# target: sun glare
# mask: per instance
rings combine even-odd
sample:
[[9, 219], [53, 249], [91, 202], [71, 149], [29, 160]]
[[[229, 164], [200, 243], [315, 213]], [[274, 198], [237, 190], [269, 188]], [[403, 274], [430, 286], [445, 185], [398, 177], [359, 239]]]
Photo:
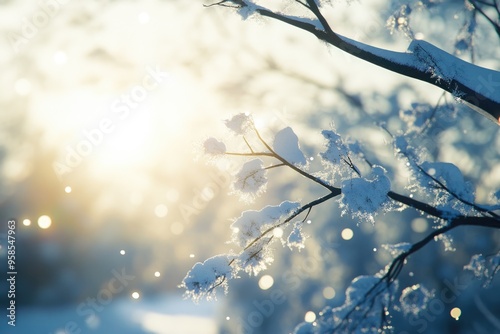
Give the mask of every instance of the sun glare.
[[97, 152], [96, 159], [100, 165], [113, 168], [120, 166], [120, 168], [129, 167], [137, 164], [144, 160], [147, 155], [148, 151], [147, 145], [152, 131], [152, 122], [150, 118], [150, 114], [144, 110], [138, 110], [134, 115], [120, 123], [116, 123], [111, 133], [107, 134], [107, 138], [103, 139], [102, 149]]

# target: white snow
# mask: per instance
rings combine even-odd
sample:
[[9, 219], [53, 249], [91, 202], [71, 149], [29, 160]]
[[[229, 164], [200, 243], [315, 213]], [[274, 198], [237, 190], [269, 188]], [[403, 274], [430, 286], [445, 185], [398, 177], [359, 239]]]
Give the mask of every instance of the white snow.
[[262, 271], [275, 260], [268, 245], [272, 241], [272, 237], [264, 237], [259, 240], [253, 244], [241, 253], [237, 259], [237, 269], [243, 270], [249, 274], [256, 276]]
[[434, 238], [435, 241], [440, 241], [442, 242], [445, 249], [445, 251], [449, 251], [453, 252], [456, 250], [453, 245], [453, 238], [451, 235], [447, 234], [440, 234], [435, 237]]
[[301, 16], [287, 15], [283, 15], [290, 19], [300, 22], [304, 23], [309, 24], [315, 27], [316, 30], [324, 31], [324, 29], [320, 21], [316, 18], [312, 18]]
[[[423, 162], [420, 167], [433, 178], [439, 181], [443, 184], [453, 193], [460, 198], [469, 202], [474, 202], [474, 192], [471, 184], [465, 181], [461, 172], [454, 164], [443, 162]], [[420, 180], [423, 186], [435, 185], [435, 182], [430, 178], [425, 175], [421, 175]]]
[[488, 286], [491, 282], [496, 274], [500, 271], [500, 251], [496, 255], [484, 256], [481, 254], [477, 254], [471, 257], [470, 261], [465, 267], [464, 265], [464, 270], [468, 270], [473, 272], [476, 278], [480, 279], [485, 280], [484, 287]]
[[332, 130], [324, 130], [321, 132], [327, 141], [326, 144], [326, 151], [320, 154], [323, 159], [333, 164], [340, 164], [343, 158], [345, 158], [348, 154], [348, 150], [339, 134]]
[[[347, 43], [376, 56], [390, 61], [397, 64], [414, 68], [424, 72], [429, 72], [433, 74], [436, 80], [442, 80], [449, 81], [454, 79], [467, 87], [496, 102], [500, 102], [500, 72], [475, 65], [462, 60], [423, 40], [412, 40], [406, 52], [397, 52], [379, 48], [359, 42], [340, 35], [338, 36]], [[460, 93], [455, 93], [459, 97]]]
[[341, 187], [342, 191], [342, 195], [340, 199], [340, 204], [343, 209], [343, 214], [350, 212], [352, 216], [369, 222], [374, 223], [374, 216], [379, 209], [390, 199], [386, 196], [390, 189], [391, 185], [390, 181], [385, 174], [386, 172], [383, 167], [374, 165], [368, 178], [354, 178], [343, 181]]
[[225, 120], [225, 125], [232, 131], [237, 135], [244, 135], [251, 127], [253, 123], [251, 116], [248, 115], [244, 113], [240, 113], [238, 114], [233, 116], [231, 119]]
[[500, 72], [495, 71], [469, 63], [458, 58], [423, 40], [413, 40], [407, 50], [413, 53], [417, 58], [420, 66], [431, 66], [437, 76], [442, 79], [447, 80], [455, 79], [466, 86], [495, 101], [500, 102]]
[[346, 290], [346, 303], [355, 303], [365, 298], [365, 294], [381, 279], [374, 276], [359, 276], [352, 280], [351, 284]]
[[275, 136], [273, 146], [273, 150], [282, 157], [292, 164], [303, 165], [307, 163], [306, 159], [300, 148], [297, 135], [294, 132], [291, 127], [286, 127], [278, 132]]
[[263, 168], [263, 161], [260, 159], [254, 159], [245, 163], [235, 176], [235, 179], [232, 185], [233, 192], [239, 194], [240, 198], [246, 201], [251, 201], [265, 192], [268, 179], [267, 178], [267, 170]]
[[[367, 333], [374, 334], [378, 333], [382, 325], [382, 318], [380, 314], [387, 311], [392, 303], [393, 295], [397, 288], [397, 281], [389, 286], [382, 284], [375, 285], [380, 281], [380, 278], [375, 276], [359, 276], [352, 280], [351, 285], [347, 288], [345, 301], [343, 305], [333, 308], [329, 306], [325, 307], [320, 313], [313, 326], [303, 323], [296, 327], [294, 334], [311, 333]], [[347, 316], [348, 321], [344, 321]]]
[[305, 243], [305, 237], [302, 230], [303, 224], [302, 222], [296, 222], [294, 225], [293, 229], [288, 238], [287, 242], [287, 246], [292, 250], [294, 249], [292, 248], [296, 248], [300, 251], [303, 248], [305, 248], [304, 241]]
[[482, 254], [477, 254], [472, 256], [469, 263], [465, 266], [464, 265], [464, 270], [467, 270], [472, 271], [477, 278], [483, 278], [486, 268], [486, 260]]
[[285, 201], [277, 206], [267, 206], [259, 211], [249, 210], [242, 213], [240, 217], [235, 220], [231, 226], [233, 233], [233, 241], [241, 247], [245, 247], [250, 242], [260, 235], [263, 231], [273, 225], [279, 223], [281, 219], [300, 207], [300, 204], [296, 202]]
[[[258, 5], [252, 0], [237, 0], [234, 2], [241, 2], [245, 4], [239, 7], [237, 12], [244, 21], [250, 18], [256, 14], [259, 10], [264, 11], [270, 11], [269, 9]], [[324, 30], [320, 22], [317, 18], [311, 18], [303, 16], [287, 15], [284, 13], [278, 13], [282, 16], [295, 21], [301, 22], [312, 25], [318, 30]], [[316, 1], [317, 5], [321, 7], [323, 3], [327, 3], [330, 1]]]
[[401, 242], [403, 243], [393, 244], [383, 244], [382, 247], [390, 253], [394, 258], [405, 252], [407, 252], [412, 246], [412, 244], [407, 242]]
[[205, 154], [214, 155], [218, 155], [226, 153], [226, 147], [224, 143], [212, 137], [210, 137], [205, 141], [203, 145], [205, 153]]
[[403, 290], [399, 299], [402, 310], [405, 315], [413, 314], [414, 316], [418, 316], [421, 312], [425, 312], [428, 304], [433, 297], [434, 293], [430, 291], [420, 284], [415, 284], [415, 285], [408, 287]]
[[223, 254], [215, 256], [204, 261], [203, 263], [197, 262], [187, 274], [183, 281], [181, 286], [186, 289], [185, 295], [197, 301], [205, 295], [209, 300], [215, 296], [215, 286], [219, 284], [223, 287], [227, 289], [227, 281], [233, 278], [233, 268], [228, 264], [235, 257]]

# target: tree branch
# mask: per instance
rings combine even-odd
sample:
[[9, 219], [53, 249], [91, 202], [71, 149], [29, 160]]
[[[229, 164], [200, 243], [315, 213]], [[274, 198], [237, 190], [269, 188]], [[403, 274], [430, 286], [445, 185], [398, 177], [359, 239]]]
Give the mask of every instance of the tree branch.
[[[421, 249], [436, 237], [449, 231], [459, 226], [466, 226], [464, 225], [498, 228], [500, 229], [500, 221], [490, 217], [458, 217], [450, 222], [449, 224], [433, 231], [418, 242], [412, 245], [410, 249], [402, 253], [395, 258], [387, 271], [374, 286], [367, 291], [364, 298], [360, 300], [357, 304], [353, 306], [343, 319], [348, 319], [351, 314], [360, 307], [361, 304], [366, 302], [369, 297], [368, 301], [373, 302], [377, 296], [390, 286], [397, 278], [405, 265], [405, 261], [408, 257]], [[386, 288], [378, 289], [380, 285], [386, 283]], [[345, 323], [349, 324], [349, 322], [342, 322], [339, 326]]]
[[307, 0], [312, 12], [316, 14], [321, 24], [315, 24], [307, 22], [302, 18], [280, 14], [260, 7], [255, 10], [260, 15], [275, 19], [309, 32], [318, 38], [352, 55], [379, 66], [402, 75], [424, 81], [443, 89], [457, 97], [478, 112], [486, 116], [493, 121], [500, 125], [500, 73], [496, 71], [477, 66], [464, 61], [446, 52], [427, 42], [415, 40], [409, 45], [407, 52], [396, 52], [378, 48], [343, 37], [332, 30], [313, 1]]
[[[478, 1], [470, 0], [468, 1], [473, 5], [474, 9], [482, 15], [493, 27], [498, 36], [500, 37], [500, 25], [489, 17], [482, 9], [481, 7], [477, 5], [477, 1], [485, 5], [487, 5], [486, 3]], [[499, 14], [500, 15], [499, 9], [494, 5], [492, 4], [487, 4], [495, 8]]]
[[340, 195], [341, 191], [340, 188], [334, 187], [329, 184], [323, 180], [305, 171], [304, 171], [288, 161], [273, 150], [270, 146], [261, 136], [258, 130], [254, 126], [254, 130], [258, 138], [270, 153], [273, 157], [277, 159], [290, 168], [301, 175], [317, 183], [326, 188], [330, 191], [336, 195]]

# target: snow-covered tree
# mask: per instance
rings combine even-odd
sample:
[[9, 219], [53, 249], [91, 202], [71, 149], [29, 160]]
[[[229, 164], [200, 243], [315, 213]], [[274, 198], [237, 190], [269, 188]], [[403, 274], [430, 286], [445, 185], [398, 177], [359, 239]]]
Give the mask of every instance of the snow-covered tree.
[[[384, 268], [354, 278], [346, 290], [343, 305], [325, 307], [314, 320], [298, 324], [294, 333], [378, 333], [395, 331], [390, 319], [396, 310], [410, 318], [425, 312], [435, 292], [420, 283], [407, 286], [399, 285], [399, 276], [412, 255], [420, 251], [433, 241], [442, 241], [446, 249], [451, 251], [460, 246], [453, 243], [450, 233], [454, 229], [483, 227], [493, 231], [500, 229], [500, 191], [496, 189], [480, 204], [477, 200], [476, 187], [468, 181], [456, 165], [435, 159], [422, 144], [421, 139], [426, 128], [440, 120], [435, 114], [438, 109], [451, 118], [458, 108], [470, 108], [488, 117], [494, 133], [498, 133], [498, 123], [500, 119], [500, 72], [480, 67], [473, 63], [477, 48], [474, 42], [477, 21], [479, 17], [500, 36], [498, 21], [491, 15], [500, 15], [498, 1], [465, 1], [463, 8], [469, 15], [461, 30], [457, 32], [454, 56], [417, 37], [410, 24], [412, 10], [419, 10], [444, 4], [431, 1], [394, 1], [387, 23], [388, 27], [402, 32], [412, 40], [407, 52], [395, 52], [374, 47], [337, 34], [322, 13], [330, 1], [298, 0], [286, 3], [290, 14], [265, 7], [253, 0], [223, 0], [215, 5], [235, 8], [244, 19], [254, 16], [268, 17], [309, 32], [321, 40], [357, 57], [405, 76], [428, 82], [455, 96], [456, 102], [434, 106], [415, 102], [410, 110], [402, 110], [399, 116], [407, 126], [396, 131], [385, 124], [378, 124], [380, 131], [392, 148], [395, 163], [372, 157], [362, 143], [343, 136], [334, 126], [321, 131], [323, 148], [316, 147], [311, 154], [304, 153], [298, 136], [291, 127], [286, 127], [269, 136], [264, 136], [250, 114], [240, 113], [225, 121], [226, 126], [239, 141], [224, 142], [212, 137], [206, 140], [203, 146], [212, 163], [224, 159], [244, 159], [240, 169], [234, 173], [233, 192], [246, 201], [253, 201], [264, 194], [275, 170], [288, 169], [317, 187], [316, 198], [309, 200], [282, 198], [258, 210], [246, 210], [231, 223], [233, 249], [226, 254], [217, 255], [195, 265], [181, 284], [187, 295], [195, 300], [215, 297], [219, 289], [228, 291], [230, 281], [239, 278], [243, 272], [256, 276], [275, 262], [274, 247], [280, 244], [294, 250], [307, 249], [306, 224], [317, 208], [336, 201], [342, 216], [349, 216], [359, 224], [370, 223], [376, 230], [379, 217], [384, 214], [400, 214], [412, 210], [433, 222], [433, 230], [416, 241], [403, 240], [382, 247], [394, 257]], [[500, 268], [500, 253], [498, 249], [484, 248], [484, 254], [470, 254], [471, 260], [464, 268], [489, 285]], [[465, 51], [470, 52], [471, 63], [458, 57]], [[404, 187], [400, 187], [399, 175], [406, 175]], [[312, 15], [300, 15], [304, 10]]]

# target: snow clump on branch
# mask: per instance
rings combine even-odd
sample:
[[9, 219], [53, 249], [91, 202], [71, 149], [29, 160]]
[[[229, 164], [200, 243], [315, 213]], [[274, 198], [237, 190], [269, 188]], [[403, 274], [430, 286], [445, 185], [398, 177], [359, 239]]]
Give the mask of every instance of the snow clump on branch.
[[492, 256], [486, 257], [481, 254], [477, 254], [471, 257], [470, 263], [464, 266], [464, 270], [472, 271], [475, 277], [485, 281], [484, 286], [487, 287], [491, 282], [493, 278], [500, 270], [500, 251], [498, 253]]
[[222, 142], [212, 137], [209, 137], [203, 144], [205, 154], [212, 155], [218, 155], [225, 154], [226, 152], [226, 145]]
[[340, 199], [340, 207], [343, 209], [342, 214], [350, 213], [353, 217], [374, 223], [374, 217], [379, 209], [389, 203], [389, 199], [387, 195], [391, 188], [390, 180], [385, 176], [386, 171], [383, 167], [374, 165], [368, 178], [354, 178], [343, 181], [341, 186], [342, 192], [342, 196]]
[[232, 185], [233, 193], [239, 194], [241, 199], [250, 202], [263, 193], [266, 189], [268, 179], [267, 178], [267, 170], [263, 168], [263, 161], [260, 159], [254, 159], [245, 163], [235, 176], [235, 180]]
[[203, 263], [199, 262], [195, 264], [191, 270], [187, 274], [180, 287], [186, 288], [185, 296], [191, 298], [195, 301], [199, 301], [204, 295], [209, 300], [215, 297], [215, 288], [222, 286], [226, 292], [228, 287], [227, 284], [228, 280], [234, 278], [235, 274], [230, 264], [230, 263], [234, 256], [224, 255], [218, 255], [204, 261]]
[[327, 141], [326, 146], [326, 151], [320, 154], [320, 155], [324, 160], [336, 165], [341, 163], [343, 159], [348, 155], [348, 150], [342, 139], [340, 135], [335, 132], [331, 130], [323, 130], [322, 134]]
[[259, 211], [252, 210], [244, 211], [239, 218], [236, 219], [231, 226], [233, 233], [232, 241], [241, 247], [246, 247], [251, 242], [260, 236], [265, 231], [271, 227], [279, 224], [282, 219], [300, 207], [300, 203], [296, 202], [285, 201], [277, 206], [267, 206]]
[[247, 131], [250, 130], [253, 125], [253, 121], [251, 116], [245, 113], [240, 113], [230, 118], [232, 119], [225, 120], [225, 124], [234, 134], [238, 135], [242, 135], [246, 134]]
[[386, 250], [395, 258], [402, 254], [403, 253], [407, 252], [411, 249], [412, 245], [411, 243], [405, 242], [401, 242], [403, 243], [393, 244], [383, 244], [382, 247]]
[[[466, 182], [460, 170], [453, 163], [437, 162], [425, 162], [420, 166], [423, 172], [421, 174], [419, 179], [423, 187], [429, 187], [429, 185], [433, 185], [435, 195], [436, 195], [435, 203], [438, 205], [445, 205], [449, 200], [454, 198], [455, 196], [470, 203], [474, 202], [474, 191], [470, 183]], [[448, 193], [448, 197], [442, 193]]]
[[300, 148], [297, 135], [294, 132], [291, 127], [286, 127], [278, 132], [275, 136], [273, 147], [274, 151], [279, 155], [290, 163], [300, 165], [306, 165], [307, 162], [305, 157]]

